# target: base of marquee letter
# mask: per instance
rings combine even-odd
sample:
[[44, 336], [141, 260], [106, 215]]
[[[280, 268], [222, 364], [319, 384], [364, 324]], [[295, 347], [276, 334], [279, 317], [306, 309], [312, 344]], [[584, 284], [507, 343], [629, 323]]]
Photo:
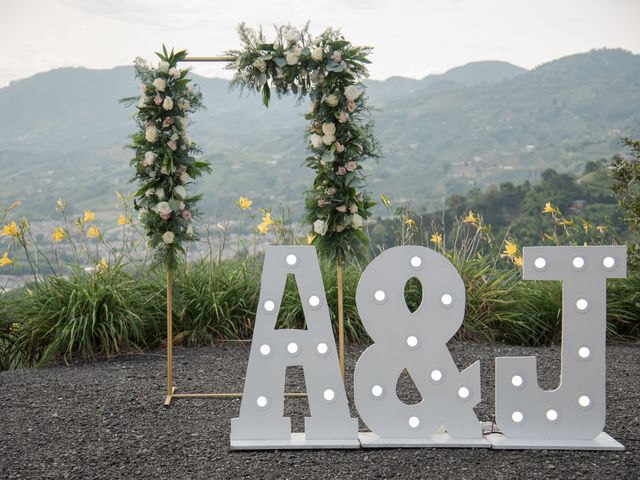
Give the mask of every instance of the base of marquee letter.
[[561, 450], [624, 450], [625, 447], [607, 434], [603, 432], [591, 440], [568, 440], [546, 439], [514, 439], [508, 438], [499, 433], [495, 433], [484, 435], [491, 442], [492, 449], [538, 449]]
[[447, 433], [436, 433], [428, 438], [421, 438], [417, 439], [411, 438], [407, 439], [385, 438], [380, 438], [377, 434], [370, 432], [359, 432], [359, 438], [362, 448], [417, 448], [421, 447], [432, 448], [438, 447], [447, 448], [491, 448], [491, 443], [484, 438], [474, 439], [465, 439], [453, 438]]
[[322, 440], [306, 439], [304, 433], [292, 433], [289, 440], [284, 439], [250, 440], [231, 440], [230, 447], [233, 450], [264, 450], [287, 449], [355, 449], [360, 448], [360, 444], [357, 439], [340, 439]]

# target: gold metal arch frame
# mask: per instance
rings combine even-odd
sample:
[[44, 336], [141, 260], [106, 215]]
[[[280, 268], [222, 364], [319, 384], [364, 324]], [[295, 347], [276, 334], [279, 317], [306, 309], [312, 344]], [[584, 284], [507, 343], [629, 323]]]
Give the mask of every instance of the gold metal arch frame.
[[[166, 313], [167, 321], [167, 390], [164, 405], [169, 407], [174, 398], [205, 398], [222, 399], [241, 398], [243, 394], [238, 392], [220, 393], [176, 393], [176, 388], [173, 383], [173, 321], [172, 317], [173, 311], [173, 273], [170, 267], [167, 270], [167, 309]], [[343, 267], [341, 262], [337, 262], [336, 266], [337, 272], [338, 306], [338, 334], [340, 370], [344, 381], [345, 377], [345, 360], [343, 288]], [[196, 57], [187, 57], [181, 62], [234, 62], [236, 58], [231, 56]], [[284, 395], [288, 397], [305, 397], [308, 395], [303, 392], [289, 392]]]

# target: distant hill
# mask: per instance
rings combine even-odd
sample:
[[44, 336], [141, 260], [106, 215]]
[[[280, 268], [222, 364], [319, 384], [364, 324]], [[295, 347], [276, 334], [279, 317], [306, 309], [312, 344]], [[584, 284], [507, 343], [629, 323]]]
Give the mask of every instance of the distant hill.
[[[476, 62], [418, 80], [396, 77], [368, 83], [368, 96], [380, 110], [375, 114], [376, 128], [383, 145], [384, 159], [369, 168], [370, 189], [377, 197], [382, 191], [397, 201], [405, 200], [432, 207], [441, 202], [442, 195], [509, 181], [535, 180], [548, 167], [570, 172], [582, 172], [585, 162], [620, 153], [619, 136], [640, 137], [640, 56], [621, 50], [599, 50], [558, 59], [529, 71], [505, 62]], [[128, 161], [131, 154], [123, 148], [134, 128], [131, 112], [118, 103], [118, 99], [136, 94], [137, 88], [131, 66], [108, 70], [58, 69], [15, 82], [0, 90], [0, 173], [0, 206], [22, 198], [25, 211], [35, 218], [46, 219], [54, 215], [55, 198], [65, 196], [76, 211], [86, 208], [112, 210], [115, 190], [130, 191]], [[207, 192], [202, 210], [217, 218], [234, 213], [232, 201], [241, 195], [251, 196], [257, 206], [291, 205], [296, 216], [302, 209], [302, 195], [312, 176], [301, 164], [305, 157], [304, 110], [291, 97], [273, 101], [270, 109], [265, 109], [257, 97], [228, 90], [227, 80], [197, 77], [209, 109], [198, 114], [191, 133], [215, 167], [213, 175], [200, 181], [200, 189]]]

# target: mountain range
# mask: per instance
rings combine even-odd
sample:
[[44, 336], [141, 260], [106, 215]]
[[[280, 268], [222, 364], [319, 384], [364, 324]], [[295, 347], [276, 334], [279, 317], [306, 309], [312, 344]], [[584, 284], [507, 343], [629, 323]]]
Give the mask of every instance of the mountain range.
[[[640, 138], [640, 56], [621, 50], [603, 49], [565, 57], [529, 70], [499, 61], [476, 62], [418, 80], [400, 77], [366, 81], [370, 103], [375, 106], [376, 131], [383, 146], [383, 159], [368, 166], [369, 188], [376, 197], [383, 192], [397, 203], [409, 201], [416, 207], [434, 208], [441, 203], [443, 195], [507, 181], [536, 180], [545, 168], [578, 173], [586, 162], [621, 152], [620, 136]], [[132, 111], [117, 101], [138, 92], [132, 66], [109, 69], [61, 68], [16, 81], [0, 91], [0, 207], [19, 199], [24, 202], [22, 212], [42, 221], [55, 216], [55, 198], [66, 197], [71, 210], [78, 212], [85, 208], [112, 213], [116, 190], [125, 193], [134, 190], [128, 181], [130, 152], [123, 148], [134, 130]], [[303, 207], [302, 194], [311, 182], [312, 173], [301, 166], [305, 156], [305, 105], [297, 105], [293, 98], [274, 99], [267, 110], [258, 96], [229, 90], [227, 80], [192, 76], [203, 92], [206, 110], [195, 115], [191, 133], [213, 166], [213, 174], [199, 181], [198, 189], [206, 194], [201, 207], [209, 219], [235, 215], [233, 201], [241, 195], [251, 197], [256, 207], [287, 205], [298, 219]]]

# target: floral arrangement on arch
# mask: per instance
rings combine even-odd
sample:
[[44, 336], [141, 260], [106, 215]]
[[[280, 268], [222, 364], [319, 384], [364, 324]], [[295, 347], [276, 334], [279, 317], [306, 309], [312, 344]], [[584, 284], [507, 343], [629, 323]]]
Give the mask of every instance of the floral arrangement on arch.
[[238, 30], [244, 49], [226, 52], [237, 59], [226, 68], [236, 70], [230, 85], [261, 92], [264, 105], [268, 107], [272, 89], [280, 96], [294, 93], [300, 101], [308, 95], [310, 102], [309, 111], [305, 118], [311, 122], [307, 132], [309, 154], [304, 164], [315, 171], [313, 187], [306, 192], [307, 222], [313, 227], [309, 242], [332, 258], [342, 262], [349, 253], [355, 253], [368, 241], [363, 229], [374, 204], [365, 189], [363, 162], [370, 158], [379, 159], [380, 149], [373, 132], [373, 124], [362, 80], [369, 75], [366, 66], [372, 48], [351, 45], [337, 30], [329, 29], [317, 37], [310, 36], [308, 23], [301, 31], [289, 25], [276, 28], [276, 39], [268, 43], [261, 29], [256, 31], [241, 24]]
[[187, 77], [189, 69], [178, 69], [178, 63], [187, 56], [187, 51], [169, 52], [163, 47], [163, 53], [155, 52], [160, 60], [157, 67], [153, 67], [141, 58], [137, 58], [134, 63], [136, 78], [140, 80], [140, 97], [124, 98], [123, 102], [130, 104], [137, 102], [134, 117], [139, 131], [132, 136], [132, 143], [128, 146], [136, 152], [130, 164], [136, 168], [131, 182], [138, 182], [140, 189], [135, 193], [134, 206], [148, 237], [147, 244], [153, 251], [155, 260], [171, 268], [175, 266], [178, 252], [184, 253], [184, 242], [198, 240], [191, 221], [199, 214], [196, 205], [202, 195], [188, 195], [187, 188], [192, 184], [194, 179], [211, 170], [208, 162], [196, 159], [201, 152], [190, 137], [187, 128], [190, 122], [189, 115], [202, 107], [202, 95]]

